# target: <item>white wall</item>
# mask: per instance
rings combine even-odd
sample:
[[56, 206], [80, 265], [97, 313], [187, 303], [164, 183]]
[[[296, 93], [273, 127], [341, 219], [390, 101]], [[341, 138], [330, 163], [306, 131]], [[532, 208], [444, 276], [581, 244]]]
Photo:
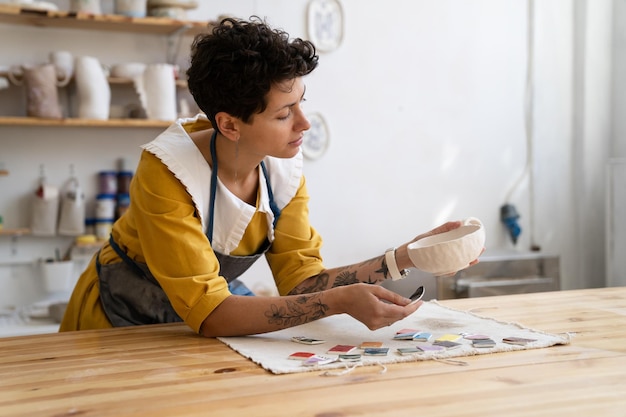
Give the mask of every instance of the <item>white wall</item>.
[[626, 157], [626, 118], [622, 116], [626, 113], [626, 10], [626, 0], [614, 0], [613, 26], [613, 38], [612, 47], [613, 65], [612, 69], [613, 81], [612, 110], [611, 116], [612, 126], [612, 154], [616, 157]]
[[[603, 285], [603, 266], [595, 261], [603, 256], [603, 218], [596, 216], [603, 188], [598, 173], [607, 151], [596, 152], [589, 161], [582, 150], [593, 149], [593, 143], [610, 143], [610, 95], [609, 52], [604, 48], [611, 26], [610, 0], [588, 2], [561, 0], [535, 3], [534, 98], [532, 141], [533, 199], [529, 194], [529, 177], [525, 176], [517, 189], [511, 190], [524, 171], [528, 151], [524, 126], [524, 101], [527, 57], [527, 0], [485, 0], [391, 0], [384, 3], [358, 0], [342, 0], [345, 22], [343, 43], [335, 52], [321, 53], [320, 66], [307, 80], [307, 110], [321, 113], [330, 125], [331, 143], [326, 156], [306, 163], [312, 222], [324, 237], [323, 254], [329, 267], [371, 257], [447, 220], [475, 216], [482, 219], [487, 229], [487, 254], [503, 251], [526, 251], [533, 242], [547, 252], [561, 255], [562, 287], [567, 289]], [[158, 129], [0, 128], [0, 160], [12, 171], [10, 177], [0, 177], [0, 215], [5, 216], [5, 227], [24, 227], [28, 209], [25, 198], [36, 183], [39, 163], [45, 163], [53, 180], [63, 181], [69, 163], [74, 163], [94, 196], [96, 171], [112, 168], [116, 158], [124, 156], [134, 165], [138, 155], [138, 145], [151, 139]], [[2, 43], [0, 54], [5, 65], [44, 59], [54, 47], [97, 56], [107, 64], [129, 60], [162, 61], [164, 38], [123, 34], [102, 34], [0, 25], [0, 38], [15, 41]], [[306, 37], [306, 0], [252, 0], [236, 2], [213, 0], [188, 13], [192, 20], [211, 20], [224, 13], [247, 17], [255, 13], [294, 36]], [[31, 237], [14, 240], [0, 236], [0, 262], [39, 258], [59, 241], [43, 243]], [[523, 231], [517, 246], [512, 245], [499, 219], [499, 209], [509, 193], [520, 214]], [[269, 280], [267, 268], [258, 264], [247, 278], [252, 284]], [[0, 266], [0, 288], [15, 285], [15, 271]], [[184, 40], [178, 63], [184, 67], [189, 39]], [[596, 203], [577, 208], [581, 198], [599, 198]], [[601, 105], [585, 101], [589, 95], [602, 100]], [[26, 42], [26, 35], [51, 42]], [[624, 104], [613, 95], [613, 106]], [[574, 117], [583, 114], [584, 126]], [[594, 50], [593, 61], [585, 59]], [[0, 305], [7, 301], [0, 293]], [[582, 223], [583, 233], [575, 231]]]

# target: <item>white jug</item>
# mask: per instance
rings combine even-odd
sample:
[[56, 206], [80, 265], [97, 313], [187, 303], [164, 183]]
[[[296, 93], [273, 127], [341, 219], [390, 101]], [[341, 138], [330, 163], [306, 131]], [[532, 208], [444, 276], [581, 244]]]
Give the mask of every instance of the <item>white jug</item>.
[[77, 236], [85, 233], [85, 197], [77, 178], [70, 178], [61, 193], [60, 213], [58, 223], [58, 234], [68, 236]]
[[75, 61], [75, 78], [78, 102], [78, 117], [86, 119], [108, 120], [110, 111], [111, 91], [105, 70], [97, 58], [86, 56], [78, 56]]
[[142, 74], [134, 79], [135, 88], [139, 96], [142, 106], [146, 112], [148, 119], [167, 121], [174, 121], [177, 116], [176, 101], [175, 66], [168, 64], [149, 64]]
[[57, 226], [59, 206], [59, 189], [54, 186], [42, 183], [32, 197], [31, 228], [31, 234], [34, 236], [54, 236], [57, 230]]

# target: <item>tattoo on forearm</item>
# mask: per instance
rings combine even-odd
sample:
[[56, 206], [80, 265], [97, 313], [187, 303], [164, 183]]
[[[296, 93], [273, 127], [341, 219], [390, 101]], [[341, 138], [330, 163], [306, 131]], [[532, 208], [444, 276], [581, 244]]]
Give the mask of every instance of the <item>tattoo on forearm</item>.
[[[334, 270], [337, 275], [333, 283], [332, 287], [337, 287], [355, 284], [361, 282], [372, 284], [377, 284], [387, 279], [389, 275], [387, 266], [384, 257], [378, 257], [365, 261], [358, 265], [353, 265], [340, 267]], [[290, 293], [291, 295], [300, 294], [308, 294], [329, 289], [330, 275], [326, 272], [322, 272], [317, 276], [309, 278], [294, 288]], [[366, 280], [362, 280], [357, 277], [357, 272], [360, 268], [369, 265], [374, 265], [380, 263], [378, 269], [371, 268]]]
[[271, 304], [271, 309], [265, 313], [269, 324], [292, 326], [298, 325], [310, 322], [324, 317], [329, 309], [328, 305], [324, 304], [319, 293], [314, 294], [298, 296], [295, 301], [287, 300], [285, 306], [280, 306], [276, 304]]
[[358, 283], [359, 281], [356, 276], [356, 271], [345, 271], [338, 274], [334, 282], [333, 287], [343, 286]]
[[379, 269], [374, 271], [383, 275], [383, 279], [386, 279], [391, 276], [389, 276], [389, 272], [388, 267], [386, 262], [385, 257], [382, 257], [381, 265]]
[[297, 286], [290, 294], [304, 294], [313, 293], [318, 291], [322, 291], [328, 289], [329, 277], [327, 273], [322, 273], [317, 276], [313, 278], [307, 280]]

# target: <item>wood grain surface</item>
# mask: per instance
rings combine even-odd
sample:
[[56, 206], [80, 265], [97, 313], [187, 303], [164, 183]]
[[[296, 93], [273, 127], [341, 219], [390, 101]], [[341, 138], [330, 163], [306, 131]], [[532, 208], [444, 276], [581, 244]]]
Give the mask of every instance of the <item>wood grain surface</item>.
[[300, 416], [323, 417], [366, 416], [388, 417], [411, 416], [551, 416], [572, 415], [605, 417], [626, 415], [626, 288], [619, 287], [440, 301], [444, 305], [554, 333], [570, 333], [573, 337], [571, 345], [461, 358], [467, 366], [452, 365], [436, 361], [414, 362], [389, 365], [383, 374], [378, 366], [359, 367], [343, 376], [322, 376], [320, 372], [274, 375], [234, 352], [217, 340], [200, 337], [182, 324], [145, 326], [117, 329], [17, 337], [0, 339], [0, 416]]

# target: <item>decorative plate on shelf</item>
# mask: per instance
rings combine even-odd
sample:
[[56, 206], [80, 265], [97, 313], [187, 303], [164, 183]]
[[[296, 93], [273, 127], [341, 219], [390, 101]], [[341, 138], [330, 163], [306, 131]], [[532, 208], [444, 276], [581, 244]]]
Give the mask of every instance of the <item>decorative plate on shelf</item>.
[[326, 151], [329, 143], [329, 134], [326, 122], [319, 112], [307, 115], [307, 117], [312, 127], [304, 133], [302, 148], [303, 155], [307, 158], [312, 160], [320, 158]]
[[321, 51], [334, 51], [340, 44], [343, 37], [343, 13], [341, 5], [338, 0], [311, 0], [308, 5], [307, 18], [308, 33], [310, 41], [313, 42], [316, 48]]

